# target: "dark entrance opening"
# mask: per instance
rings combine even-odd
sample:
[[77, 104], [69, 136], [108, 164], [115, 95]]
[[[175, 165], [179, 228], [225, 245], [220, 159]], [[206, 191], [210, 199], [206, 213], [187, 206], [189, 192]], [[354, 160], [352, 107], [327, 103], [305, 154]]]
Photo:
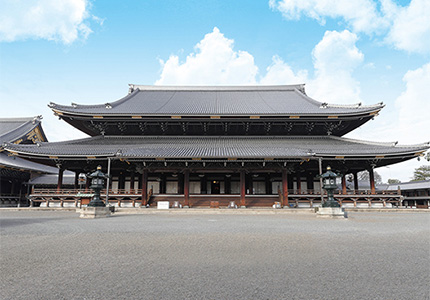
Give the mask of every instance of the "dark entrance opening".
[[217, 181], [215, 180], [211, 182], [211, 194], [220, 194], [220, 181]]

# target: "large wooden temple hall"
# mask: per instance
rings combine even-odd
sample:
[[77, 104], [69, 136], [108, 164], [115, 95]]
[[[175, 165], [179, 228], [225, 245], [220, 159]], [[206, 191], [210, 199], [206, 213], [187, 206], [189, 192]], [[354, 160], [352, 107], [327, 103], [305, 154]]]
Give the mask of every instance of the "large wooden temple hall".
[[[401, 197], [397, 191], [379, 191], [375, 190], [374, 169], [418, 157], [430, 148], [429, 144], [405, 145], [357, 140], [341, 137], [377, 116], [384, 105], [380, 103], [373, 105], [337, 105], [319, 102], [307, 96], [303, 85], [268, 86], [188, 87], [130, 85], [128, 95], [116, 101], [92, 105], [73, 104], [69, 106], [52, 103], [48, 104], [56, 116], [90, 136], [83, 139], [60, 142], [38, 142], [34, 144], [5, 144], [4, 149], [13, 154], [36, 162], [59, 167], [57, 190], [33, 190], [31, 197], [33, 203], [61, 202], [61, 205], [76, 205], [81, 200], [78, 182], [80, 174], [95, 170], [98, 165], [111, 174], [109, 203], [121, 206], [142, 206], [153, 205], [162, 200], [188, 207], [210, 206], [225, 207], [233, 200], [240, 207], [271, 206], [278, 201], [283, 207], [314, 206], [320, 203], [322, 190], [318, 176], [328, 166], [341, 175], [341, 188], [334, 197], [343, 205], [365, 206], [399, 204]], [[65, 169], [76, 172], [75, 190], [62, 189], [62, 175]], [[370, 176], [370, 190], [359, 190], [356, 173], [368, 169]], [[346, 178], [354, 178], [354, 189], [347, 190]]]

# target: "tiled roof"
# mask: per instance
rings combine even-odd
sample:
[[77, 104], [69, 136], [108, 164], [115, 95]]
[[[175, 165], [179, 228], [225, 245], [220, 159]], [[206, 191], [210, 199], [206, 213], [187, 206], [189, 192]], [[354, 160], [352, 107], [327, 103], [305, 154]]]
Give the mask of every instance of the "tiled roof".
[[[32, 185], [57, 185], [58, 181], [58, 175], [56, 174], [45, 174], [40, 176], [39, 176], [29, 180], [29, 184]], [[73, 174], [64, 174], [63, 177], [62, 185], [74, 185], [75, 175]]]
[[391, 184], [388, 185], [386, 189], [389, 190], [397, 190], [399, 186], [401, 190], [411, 190], [426, 189], [430, 189], [430, 180], [424, 180], [420, 181], [413, 181], [401, 183]]
[[173, 115], [185, 116], [189, 115], [198, 116], [218, 115], [223, 116], [229, 116], [256, 115], [260, 116], [295, 115], [317, 116], [358, 114], [377, 111], [383, 107], [382, 103], [373, 106], [349, 105], [332, 105], [316, 101], [307, 96], [304, 91], [304, 85], [272, 86], [206, 87], [183, 87], [149, 86], [131, 85], [131, 93], [121, 99], [114, 102], [97, 105], [83, 105], [75, 104], [68, 106], [51, 103], [50, 106], [54, 111], [85, 115], [113, 115], [117, 116], [126, 115], [154, 116]]
[[[38, 116], [33, 118], [0, 118], [0, 143], [7, 142], [12, 142], [18, 140], [38, 126], [39, 126], [41, 122], [41, 118], [42, 117]], [[43, 136], [45, 134], [42, 132]], [[1, 143], [0, 146], [1, 148]]]
[[23, 154], [60, 157], [116, 156], [130, 158], [227, 158], [231, 157], [242, 158], [279, 158], [319, 156], [343, 156], [347, 157], [374, 156], [409, 154], [427, 150], [429, 145], [402, 146], [391, 143], [376, 143], [329, 136], [261, 136], [199, 136], [195, 137], [189, 136], [178, 136], [174, 137], [166, 136], [99, 136], [84, 139], [51, 143], [40, 143], [36, 145], [23, 145], [7, 144], [6, 150]]
[[49, 173], [54, 174], [58, 173], [58, 169], [53, 167], [44, 165], [37, 163], [18, 157], [13, 156], [9, 156], [5, 153], [4, 152], [0, 153], [0, 166], [17, 170], [32, 171], [34, 171], [44, 173]]

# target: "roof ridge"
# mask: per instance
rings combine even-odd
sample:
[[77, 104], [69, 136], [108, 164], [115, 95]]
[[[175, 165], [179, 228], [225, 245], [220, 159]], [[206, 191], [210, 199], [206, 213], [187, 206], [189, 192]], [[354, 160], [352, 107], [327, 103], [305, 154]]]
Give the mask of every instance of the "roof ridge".
[[187, 86], [183, 85], [165, 85], [167, 86], [159, 85], [147, 85], [129, 84], [131, 90], [133, 91], [137, 89], [141, 91], [249, 91], [258, 90], [256, 91], [265, 90], [286, 90], [303, 89], [305, 84], [283, 85], [226, 85], [214, 85], [210, 86], [204, 85], [191, 85]]

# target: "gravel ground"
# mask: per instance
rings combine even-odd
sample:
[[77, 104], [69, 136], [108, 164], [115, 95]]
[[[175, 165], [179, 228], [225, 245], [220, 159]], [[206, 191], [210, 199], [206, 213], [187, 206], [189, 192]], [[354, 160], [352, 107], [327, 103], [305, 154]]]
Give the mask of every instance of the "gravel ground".
[[350, 213], [347, 220], [318, 219], [312, 215], [182, 215], [178, 214], [120, 215], [105, 219], [79, 219], [75, 212], [44, 212], [0, 211], [1, 230], [0, 249], [0, 299], [430, 299], [430, 213]]

